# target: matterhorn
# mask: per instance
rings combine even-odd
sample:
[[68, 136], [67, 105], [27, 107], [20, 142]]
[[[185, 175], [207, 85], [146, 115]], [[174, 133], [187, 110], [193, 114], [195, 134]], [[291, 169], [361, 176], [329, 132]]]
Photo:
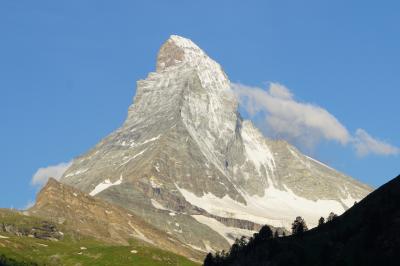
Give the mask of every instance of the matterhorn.
[[279, 232], [286, 232], [297, 215], [303, 217], [310, 228], [316, 226], [320, 217], [326, 217], [331, 211], [339, 215], [367, 195], [371, 188], [305, 155], [285, 141], [266, 138], [251, 122], [243, 119], [238, 111], [238, 102], [231, 88], [230, 82], [220, 65], [189, 39], [173, 35], [160, 48], [157, 59], [155, 72], [149, 73], [146, 79], [138, 81], [133, 104], [129, 107], [127, 117], [122, 126], [104, 139], [88, 152], [74, 159], [72, 165], [64, 174], [60, 181], [81, 191], [128, 210], [155, 227], [195, 250], [208, 251], [227, 249], [237, 237], [250, 236], [266, 224]]

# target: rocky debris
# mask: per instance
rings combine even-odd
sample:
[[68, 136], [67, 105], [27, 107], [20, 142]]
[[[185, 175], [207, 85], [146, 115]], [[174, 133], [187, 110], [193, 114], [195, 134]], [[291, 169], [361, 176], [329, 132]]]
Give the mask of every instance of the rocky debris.
[[55, 225], [49, 222], [45, 221], [44, 221], [41, 226], [32, 228], [33, 234], [35, 238], [50, 240], [59, 240], [63, 238], [63, 235], [60, 233]]
[[47, 240], [57, 241], [63, 238], [63, 236], [58, 230], [56, 226], [52, 223], [47, 221], [43, 221], [40, 225], [29, 227], [25, 226], [21, 227], [15, 224], [10, 224], [3, 222], [0, 223], [0, 232], [4, 232], [18, 236], [27, 236]]

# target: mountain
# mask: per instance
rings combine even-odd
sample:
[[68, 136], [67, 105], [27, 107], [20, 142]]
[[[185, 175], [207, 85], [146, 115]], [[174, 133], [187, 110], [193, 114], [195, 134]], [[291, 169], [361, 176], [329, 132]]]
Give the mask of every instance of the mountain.
[[305, 155], [285, 141], [268, 139], [249, 121], [243, 120], [238, 111], [238, 104], [227, 77], [220, 65], [189, 39], [173, 35], [161, 47], [158, 54], [155, 72], [150, 73], [146, 79], [137, 82], [136, 95], [123, 125], [104, 139], [88, 152], [74, 160], [72, 165], [64, 174], [60, 181], [91, 195], [127, 209], [145, 221], [195, 249], [203, 251], [226, 249], [240, 235], [250, 236], [265, 224], [271, 225], [274, 230], [286, 231], [295, 217], [301, 215], [311, 227], [316, 225], [319, 217], [328, 215], [331, 211], [340, 214], [371, 192], [371, 188]]
[[220, 266], [262, 265], [267, 266], [271, 265], [278, 266], [291, 265], [295, 266], [330, 265], [335, 266], [340, 265], [353, 266], [399, 265], [400, 243], [400, 176], [397, 177], [373, 192], [342, 215], [312, 230], [299, 235], [259, 240], [254, 239], [239, 248], [235, 247], [234, 252], [222, 259], [211, 259], [209, 254], [205, 266]]

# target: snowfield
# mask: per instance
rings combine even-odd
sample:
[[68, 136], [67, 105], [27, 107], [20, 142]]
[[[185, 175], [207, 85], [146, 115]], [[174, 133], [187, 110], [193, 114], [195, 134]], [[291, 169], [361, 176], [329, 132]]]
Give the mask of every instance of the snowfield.
[[[320, 217], [327, 217], [331, 211], [339, 215], [345, 211], [344, 206], [339, 202], [335, 200], [320, 200], [314, 201], [300, 197], [293, 193], [290, 189], [280, 190], [271, 185], [265, 190], [263, 198], [257, 195], [251, 196], [245, 193], [243, 196], [248, 204], [246, 205], [236, 201], [226, 195], [222, 199], [210, 193], [204, 195], [199, 197], [187, 190], [177, 187], [186, 200], [193, 205], [203, 209], [210, 213], [221, 217], [242, 219], [251, 221], [260, 224], [267, 224], [276, 227], [284, 227], [290, 231], [291, 224], [297, 216], [302, 216], [306, 221], [307, 225], [311, 228], [316, 226]], [[355, 199], [343, 199], [343, 203], [350, 207], [354, 204]]]

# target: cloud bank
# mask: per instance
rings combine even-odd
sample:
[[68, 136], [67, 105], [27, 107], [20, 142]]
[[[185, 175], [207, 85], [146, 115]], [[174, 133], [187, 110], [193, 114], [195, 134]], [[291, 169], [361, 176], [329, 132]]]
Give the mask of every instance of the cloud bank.
[[294, 96], [289, 89], [282, 85], [277, 83], [270, 83], [268, 90], [236, 83], [231, 83], [231, 86], [241, 105], [249, 114], [252, 118], [261, 116], [268, 134], [273, 136], [297, 143], [307, 148], [312, 148], [322, 140], [335, 141], [343, 145], [353, 145], [356, 151], [359, 156], [365, 156], [369, 154], [384, 155], [394, 155], [399, 154], [400, 149], [380, 140], [375, 139], [362, 129], [358, 129], [354, 136], [350, 134], [346, 127], [333, 115], [323, 108], [313, 104], [300, 102], [295, 100]]
[[57, 180], [61, 178], [62, 174], [67, 170], [72, 163], [72, 161], [68, 162], [63, 162], [56, 165], [47, 166], [47, 167], [40, 168], [36, 171], [31, 180], [31, 184], [37, 186], [42, 186], [47, 182], [50, 177], [57, 179]]

